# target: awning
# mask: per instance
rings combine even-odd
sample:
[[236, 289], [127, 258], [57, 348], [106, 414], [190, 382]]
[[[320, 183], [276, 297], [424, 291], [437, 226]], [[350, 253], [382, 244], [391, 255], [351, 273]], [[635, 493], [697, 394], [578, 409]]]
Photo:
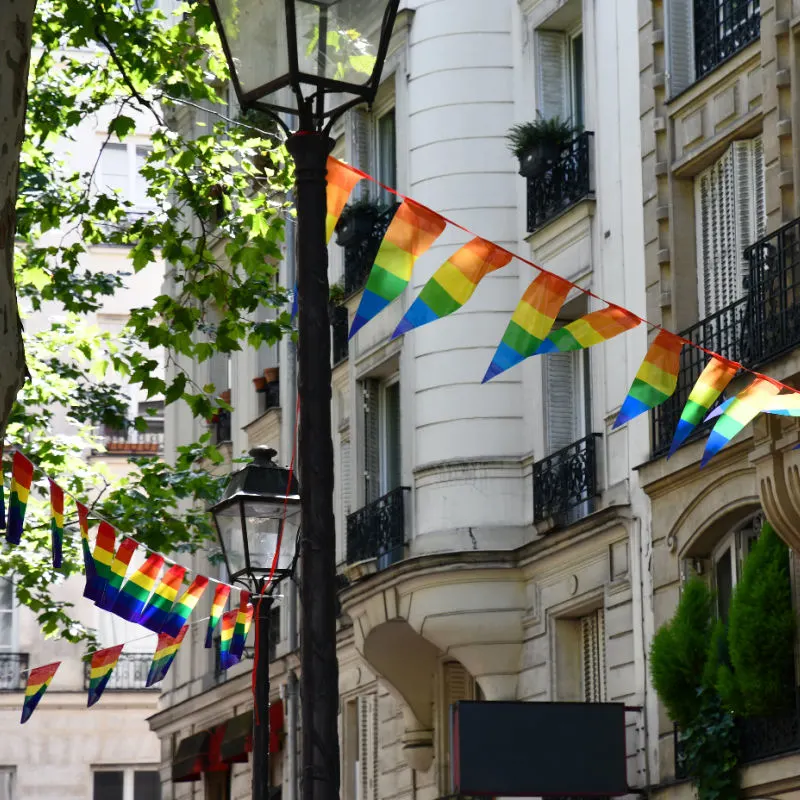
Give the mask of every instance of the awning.
[[243, 763], [248, 761], [248, 755], [252, 750], [252, 739], [253, 717], [252, 711], [233, 718], [226, 723], [220, 746], [220, 760], [226, 764], [235, 763]]
[[210, 732], [208, 751], [208, 755], [206, 760], [205, 771], [210, 773], [219, 772], [226, 772], [230, 769], [229, 764], [222, 757], [221, 749], [226, 729], [226, 725], [222, 724], [213, 728]]
[[172, 782], [189, 782], [201, 779], [208, 755], [210, 734], [207, 730], [188, 737], [180, 741], [172, 763]]

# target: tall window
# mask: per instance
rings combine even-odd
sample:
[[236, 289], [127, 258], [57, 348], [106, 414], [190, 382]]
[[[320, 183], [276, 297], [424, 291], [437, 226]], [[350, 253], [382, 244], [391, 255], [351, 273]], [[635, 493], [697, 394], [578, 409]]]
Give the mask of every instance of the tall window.
[[15, 774], [15, 768], [11, 767], [0, 767], [0, 800], [15, 800], [14, 788]]
[[542, 118], [547, 119], [558, 117], [577, 126], [583, 126], [585, 120], [584, 107], [584, 82], [583, 73], [584, 61], [582, 32], [576, 29], [570, 33], [564, 31], [540, 29], [536, 31], [536, 47], [537, 109]]
[[[355, 166], [371, 175], [382, 184], [392, 188], [397, 188], [396, 116], [394, 107], [382, 112], [371, 113], [359, 110], [352, 112], [350, 129], [352, 156]], [[384, 190], [378, 189], [370, 182], [362, 182], [356, 189], [364, 198], [372, 193], [373, 198], [385, 203], [395, 202], [395, 196]]]
[[139, 770], [132, 768], [119, 768], [107, 770], [96, 770], [93, 775], [93, 789], [92, 800], [161, 800], [161, 784], [158, 770]]
[[398, 379], [387, 381], [368, 380], [363, 382], [364, 419], [365, 499], [367, 503], [374, 501], [401, 485], [401, 465], [402, 461], [401, 435], [400, 386]]
[[0, 654], [12, 652], [14, 648], [14, 594], [12, 582], [8, 579], [0, 577]]
[[721, 158], [695, 179], [695, 208], [696, 216], [699, 306], [701, 318], [707, 317], [741, 298], [745, 293], [749, 271], [749, 263], [744, 254], [745, 249], [764, 235], [766, 231], [764, 145], [760, 136], [752, 140], [735, 142]]
[[573, 353], [552, 353], [544, 361], [544, 392], [545, 430], [547, 455], [550, 455], [574, 443], [586, 435], [588, 410], [587, 406], [588, 364], [586, 353], [578, 351]]
[[581, 618], [581, 655], [582, 693], [584, 702], [604, 702], [606, 698], [606, 658], [604, 609], [599, 609]]
[[741, 575], [743, 565], [760, 533], [763, 517], [762, 513], [757, 513], [740, 524], [720, 541], [712, 554], [713, 570], [713, 581], [716, 597], [718, 617], [727, 624], [729, 610], [734, 588]]
[[376, 692], [359, 696], [354, 702], [348, 703], [346, 707], [345, 756], [346, 766], [343, 784], [345, 800], [379, 800], [379, 773], [378, 696]]
[[100, 185], [103, 190], [110, 192], [118, 192], [122, 198], [133, 203], [136, 207], [145, 207], [153, 203], [146, 195], [147, 183], [141, 172], [151, 149], [148, 145], [129, 143], [106, 143], [100, 158]]
[[438, 691], [436, 727], [437, 767], [440, 795], [452, 795], [453, 789], [450, 763], [451, 739], [451, 707], [459, 701], [476, 700], [481, 699], [480, 690], [472, 676], [459, 661], [447, 661], [442, 663]]

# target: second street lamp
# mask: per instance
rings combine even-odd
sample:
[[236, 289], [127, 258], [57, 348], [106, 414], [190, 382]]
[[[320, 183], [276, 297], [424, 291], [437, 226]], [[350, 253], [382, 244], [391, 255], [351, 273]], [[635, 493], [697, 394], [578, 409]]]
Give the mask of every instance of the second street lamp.
[[[329, 294], [326, 224], [326, 163], [333, 144], [329, 135], [334, 122], [355, 105], [374, 102], [400, 0], [209, 0], [225, 53], [240, 107], [271, 112], [289, 135], [287, 146], [296, 166], [298, 322], [299, 462], [305, 491], [301, 502], [302, 625], [301, 665], [303, 800], [336, 800], [339, 794], [338, 669], [336, 650], [336, 576], [333, 501], [333, 449], [331, 437], [331, 382]], [[297, 132], [290, 131], [278, 113], [291, 114], [298, 122]]]
[[252, 800], [267, 800], [269, 795], [269, 717], [270, 615], [273, 599], [267, 588], [271, 576], [273, 585], [290, 574], [295, 555], [300, 501], [298, 481], [289, 472], [273, 463], [276, 451], [266, 447], [256, 447], [249, 452], [254, 461], [233, 474], [220, 501], [210, 509], [216, 526], [230, 582], [244, 585], [253, 595], [256, 638], [253, 723]]

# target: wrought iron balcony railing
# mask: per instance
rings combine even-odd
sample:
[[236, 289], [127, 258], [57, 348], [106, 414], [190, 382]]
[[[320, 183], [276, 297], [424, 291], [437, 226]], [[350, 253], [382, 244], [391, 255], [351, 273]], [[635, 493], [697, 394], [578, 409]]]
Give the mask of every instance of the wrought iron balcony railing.
[[18, 653], [0, 652], [0, 692], [19, 691], [24, 690], [27, 680], [27, 673], [29, 657], [27, 653]]
[[332, 341], [332, 362], [334, 367], [349, 357], [349, 344], [348, 340], [349, 328], [348, 312], [346, 307], [342, 306], [334, 306], [330, 310]]
[[[110, 677], [106, 690], [125, 691], [158, 690], [158, 686], [148, 688], [146, 684], [150, 666], [152, 661], [152, 654], [138, 653], [127, 654], [123, 653], [119, 656], [119, 660]], [[89, 689], [91, 666], [87, 661], [84, 666], [84, 688]]]
[[534, 176], [527, 179], [527, 229], [529, 233], [534, 232], [581, 200], [593, 194], [592, 166], [593, 152], [593, 132], [584, 132], [563, 148], [557, 161], [551, 166]]
[[592, 434], [534, 464], [533, 481], [534, 522], [538, 523], [552, 517], [558, 525], [569, 524], [593, 512], [594, 500], [598, 493], [597, 444], [601, 438], [601, 434]]
[[[718, 353], [749, 368], [757, 368], [800, 345], [800, 219], [796, 219], [752, 245], [745, 253], [749, 263], [748, 289], [745, 296], [682, 332], [684, 338], [704, 348]], [[677, 388], [674, 394], [651, 414], [653, 458], [668, 452], [676, 426], [689, 395], [707, 360], [703, 352], [685, 346], [682, 352]], [[707, 432], [708, 425], [699, 425], [691, 438], [696, 438]]]
[[715, 69], [717, 66], [760, 36], [760, 0], [694, 0], [694, 40], [696, 75], [697, 80]]
[[384, 569], [394, 563], [403, 560], [405, 553], [405, 503], [410, 489], [406, 487], [399, 487], [347, 517], [347, 563], [351, 564], [370, 559], [377, 559], [378, 569]]
[[361, 290], [366, 282], [373, 265], [382, 240], [399, 206], [395, 204], [377, 216], [368, 235], [356, 238], [353, 242], [344, 246], [344, 289], [346, 294], [351, 294]]

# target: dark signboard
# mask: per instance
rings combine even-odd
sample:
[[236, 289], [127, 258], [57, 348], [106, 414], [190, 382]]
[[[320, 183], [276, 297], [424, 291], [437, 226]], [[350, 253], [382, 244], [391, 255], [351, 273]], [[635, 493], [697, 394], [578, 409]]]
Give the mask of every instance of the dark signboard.
[[591, 795], [618, 796], [628, 793], [626, 766], [625, 705], [619, 703], [471, 702], [458, 702], [451, 709], [451, 761], [455, 793], [466, 796], [506, 796]]

